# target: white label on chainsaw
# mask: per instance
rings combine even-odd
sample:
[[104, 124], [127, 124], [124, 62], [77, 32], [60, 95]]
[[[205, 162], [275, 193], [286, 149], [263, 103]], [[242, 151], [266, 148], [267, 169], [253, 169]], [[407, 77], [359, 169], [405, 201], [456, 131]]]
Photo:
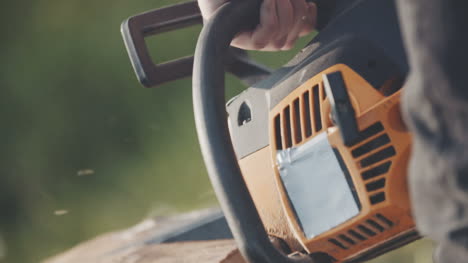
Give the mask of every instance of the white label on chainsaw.
[[327, 134], [323, 132], [304, 144], [300, 146], [278, 151], [277, 156], [277, 163], [280, 174], [292, 207], [297, 217], [298, 223], [302, 228], [306, 237], [310, 239], [327, 231], [358, 215], [359, 213], [359, 207], [333, 149], [329, 143]]

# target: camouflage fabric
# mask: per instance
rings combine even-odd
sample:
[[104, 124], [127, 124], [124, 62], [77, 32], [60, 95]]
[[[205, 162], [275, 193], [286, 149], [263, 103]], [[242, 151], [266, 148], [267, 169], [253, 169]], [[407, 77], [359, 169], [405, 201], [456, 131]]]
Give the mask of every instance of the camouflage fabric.
[[468, 55], [468, 37], [467, 33], [468, 23], [468, 2], [453, 0], [398, 0], [402, 28], [409, 57], [411, 70], [403, 100], [403, 105], [406, 120], [414, 134], [414, 143], [412, 159], [410, 165], [410, 189], [414, 215], [420, 232], [438, 243], [434, 256], [436, 262], [444, 263], [467, 262], [468, 258], [468, 75], [467, 71]]

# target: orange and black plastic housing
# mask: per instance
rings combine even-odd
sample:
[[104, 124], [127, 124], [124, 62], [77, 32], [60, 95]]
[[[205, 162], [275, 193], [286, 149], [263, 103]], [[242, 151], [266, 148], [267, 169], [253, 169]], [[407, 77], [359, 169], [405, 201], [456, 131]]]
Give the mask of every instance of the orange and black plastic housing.
[[[259, 222], [258, 214], [268, 235], [275, 237], [284, 252], [307, 252], [312, 256], [328, 256], [340, 262], [351, 262], [369, 259], [418, 238], [411, 215], [406, 179], [406, 171], [411, 142], [411, 137], [402, 120], [399, 107], [402, 84], [408, 72], [408, 64], [402, 42], [394, 0], [364, 0], [344, 1], [315, 0], [330, 5], [330, 14], [325, 16], [322, 8], [318, 16], [321, 31], [295, 58], [278, 70], [271, 72], [240, 57], [236, 58], [236, 70], [230, 70], [237, 76], [254, 85], [229, 101], [226, 107], [229, 122], [230, 142], [227, 135], [222, 102], [225, 95], [223, 91], [224, 63], [233, 60], [222, 55], [234, 36], [231, 31], [239, 31], [242, 23], [255, 21], [259, 13], [253, 13], [261, 1], [234, 1], [225, 5], [212, 22], [208, 22], [200, 39], [196, 59], [189, 57], [155, 66], [149, 55], [144, 39], [150, 35], [201, 22], [201, 15], [195, 2], [154, 11], [127, 20], [122, 27], [127, 49], [140, 82], [149, 87], [190, 75], [194, 66], [194, 110], [202, 148], [209, 167], [216, 167], [209, 173], [223, 208], [229, 210], [226, 216], [232, 223], [244, 216], [243, 225], [230, 224], [231, 229], [238, 234], [237, 241], [245, 256], [253, 258], [275, 253], [261, 228], [256, 227]], [[359, 208], [354, 215], [322, 232], [312, 235], [304, 234], [304, 222], [299, 222], [298, 216], [282, 178], [276, 156], [283, 151], [298, 149], [323, 137], [337, 160], [336, 164], [345, 178], [353, 199]], [[333, 91], [327, 95], [331, 85], [324, 86], [324, 76], [340, 74], [340, 95], [346, 94], [347, 117], [352, 117], [353, 141], [346, 136], [350, 131], [340, 124], [343, 118], [336, 119]], [[311, 191], [302, 199], [315, 199], [318, 194]], [[231, 148], [231, 140], [241, 171], [241, 175]], [[312, 167], [308, 172], [312, 175], [321, 167]], [[304, 208], [312, 213], [318, 208], [313, 206]], [[310, 185], [315, 179], [311, 177], [303, 179]], [[333, 184], [323, 190], [333, 192]], [[223, 158], [211, 158], [215, 156], [228, 157], [229, 161]], [[326, 199], [321, 206], [327, 205]]]
[[[283, 240], [294, 250], [305, 250], [310, 253], [326, 253], [340, 262], [361, 256], [375, 248], [388, 248], [396, 242], [408, 242], [417, 238], [411, 212], [406, 179], [406, 172], [411, 142], [411, 136], [401, 117], [400, 108], [401, 89], [388, 96], [373, 87], [357, 73], [343, 63], [328, 68], [308, 80], [278, 103], [269, 113], [269, 146], [239, 160], [244, 178], [268, 233]], [[322, 133], [326, 134], [329, 142], [338, 155], [344, 169], [352, 184], [360, 204], [360, 211], [358, 215], [335, 227], [315, 237], [308, 239], [301, 228], [280, 177], [276, 162], [277, 151], [300, 146]], [[341, 130], [332, 122], [330, 105], [324, 87], [322, 75], [334, 72], [341, 72], [355, 112], [360, 135], [359, 140], [349, 147], [345, 145], [340, 135]], [[307, 198], [314, 198], [312, 191]]]
[[[344, 12], [286, 65], [268, 78], [243, 92], [228, 102], [227, 108], [231, 138], [245, 182], [267, 233], [287, 244], [291, 251], [305, 251], [313, 255], [326, 255], [340, 262], [352, 262], [369, 259], [415, 240], [419, 238], [412, 218], [407, 183], [407, 172], [408, 160], [411, 149], [411, 136], [402, 119], [400, 109], [400, 101], [404, 80], [409, 71], [393, 0], [361, 1], [351, 12]], [[346, 176], [359, 205], [359, 211], [356, 215], [324, 232], [308, 238], [292, 205], [278, 170], [277, 155], [280, 151], [298, 148], [325, 134], [340, 163], [340, 168]], [[329, 99], [325, 91], [323, 76], [337, 72], [341, 74], [354, 111], [360, 138], [351, 144], [345, 144], [342, 138], [343, 131], [334, 123]], [[362, 18], [368, 15], [368, 10], [373, 10], [372, 23]], [[306, 198], [313, 199], [315, 193], [311, 192]]]

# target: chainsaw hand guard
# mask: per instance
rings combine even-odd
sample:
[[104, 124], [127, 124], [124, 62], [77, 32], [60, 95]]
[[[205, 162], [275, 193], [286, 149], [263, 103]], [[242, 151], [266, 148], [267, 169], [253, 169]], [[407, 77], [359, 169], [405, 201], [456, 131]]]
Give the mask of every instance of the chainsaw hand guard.
[[[201, 148], [210, 179], [234, 237], [243, 256], [250, 262], [319, 262], [305, 254], [298, 253], [288, 256], [277, 250], [270, 241], [244, 181], [236, 158], [228, 128], [224, 96], [224, 67], [225, 59], [228, 55], [229, 45], [237, 33], [251, 28], [257, 24], [259, 16], [260, 0], [248, 0], [244, 1], [231, 1], [222, 6], [204, 27], [198, 40], [194, 63], [193, 86], [193, 99], [196, 127]], [[323, 263], [329, 262], [328, 258], [319, 261]]]

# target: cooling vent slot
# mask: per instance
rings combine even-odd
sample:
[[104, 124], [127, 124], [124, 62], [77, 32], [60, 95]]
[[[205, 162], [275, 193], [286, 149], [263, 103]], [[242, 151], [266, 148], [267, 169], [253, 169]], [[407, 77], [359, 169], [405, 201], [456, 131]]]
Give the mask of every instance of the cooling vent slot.
[[374, 205], [382, 202], [385, 201], [386, 197], [385, 196], [385, 192], [381, 192], [370, 196], [370, 201], [372, 205]]
[[394, 223], [390, 220], [381, 214], [376, 214], [376, 216], [374, 217], [378, 218], [376, 219], [383, 223], [389, 227], [390, 227], [394, 226]]
[[366, 184], [366, 190], [369, 192], [375, 191], [380, 189], [383, 188], [384, 188], [386, 180], [385, 178], [381, 178], [377, 180]]
[[360, 161], [362, 167], [364, 168], [372, 165], [385, 159], [387, 159], [395, 155], [397, 153], [396, 152], [393, 146], [391, 146], [389, 147], [384, 149], [377, 152], [378, 153], [373, 154], [368, 157], [365, 158]]
[[346, 233], [339, 234], [334, 238], [329, 239], [328, 242], [337, 247], [346, 250], [359, 243], [373, 238], [379, 234], [384, 232], [394, 226], [393, 222], [381, 214], [377, 214], [367, 219], [362, 223], [358, 225], [353, 229], [348, 230]]
[[361, 131], [360, 132], [358, 140], [355, 142], [353, 146], [360, 143], [381, 132], [385, 130], [384, 129], [383, 125], [379, 122], [376, 123]]
[[274, 119], [274, 132], [276, 147], [279, 150], [286, 149], [301, 143], [312, 136], [323, 130], [324, 126], [322, 109], [326, 96], [322, 82], [305, 91], [298, 97], [293, 99], [290, 104], [283, 109]]
[[360, 224], [357, 228], [358, 228], [360, 232], [369, 237], [372, 237], [376, 235], [376, 233], [369, 228], [364, 225]]
[[322, 129], [321, 110], [321, 105], [319, 99], [319, 86], [317, 85], [315, 86], [314, 86], [312, 90], [313, 92], [313, 100], [314, 110], [313, 108], [314, 116], [315, 131], [317, 132], [321, 130]]
[[275, 142], [277, 146], [278, 149], [282, 149], [283, 148], [282, 144], [281, 129], [281, 116], [279, 115], [277, 115], [274, 120], [275, 138]]
[[293, 103], [294, 108], [293, 113], [294, 111], [293, 119], [295, 135], [295, 142], [301, 142], [302, 140], [302, 125], [300, 115], [300, 101], [299, 99], [295, 99]]
[[368, 239], [363, 235], [362, 235], [354, 230], [349, 230], [348, 233], [355, 238], [361, 241], [364, 241]]
[[350, 245], [354, 245], [357, 243], [346, 235], [342, 234], [337, 237], [341, 238], [339, 239]]
[[384, 134], [359, 147], [352, 151], [353, 158], [357, 158], [378, 148], [386, 144], [390, 143], [390, 138], [385, 134]]
[[284, 140], [283, 141], [283, 145], [285, 145], [287, 149], [288, 148], [292, 146], [292, 126], [294, 125], [291, 125], [291, 115], [290, 113], [291, 111], [289, 106], [287, 106], [283, 111], [283, 119], [282, 132], [283, 130], [282, 136]]
[[391, 161], [387, 161], [375, 167], [365, 171], [361, 174], [363, 180], [368, 180], [379, 176], [384, 174], [388, 172], [390, 167], [392, 163]]
[[366, 221], [368, 225], [370, 225], [375, 229], [376, 229], [380, 232], [384, 232], [385, 228], [379, 224], [375, 221], [371, 219], [369, 219]]
[[352, 146], [351, 154], [361, 169], [361, 176], [364, 182], [367, 191], [369, 195], [369, 200], [372, 205], [378, 204], [386, 200], [385, 186], [387, 181], [386, 176], [390, 169], [392, 164], [391, 158], [396, 155], [396, 150], [391, 144], [391, 140], [387, 133], [385, 133], [385, 129], [382, 123], [378, 122], [361, 131], [359, 141]]
[[335, 239], [329, 239], [329, 242], [338, 247], [345, 250], [348, 249], [347, 247], [342, 244], [342, 243]]

